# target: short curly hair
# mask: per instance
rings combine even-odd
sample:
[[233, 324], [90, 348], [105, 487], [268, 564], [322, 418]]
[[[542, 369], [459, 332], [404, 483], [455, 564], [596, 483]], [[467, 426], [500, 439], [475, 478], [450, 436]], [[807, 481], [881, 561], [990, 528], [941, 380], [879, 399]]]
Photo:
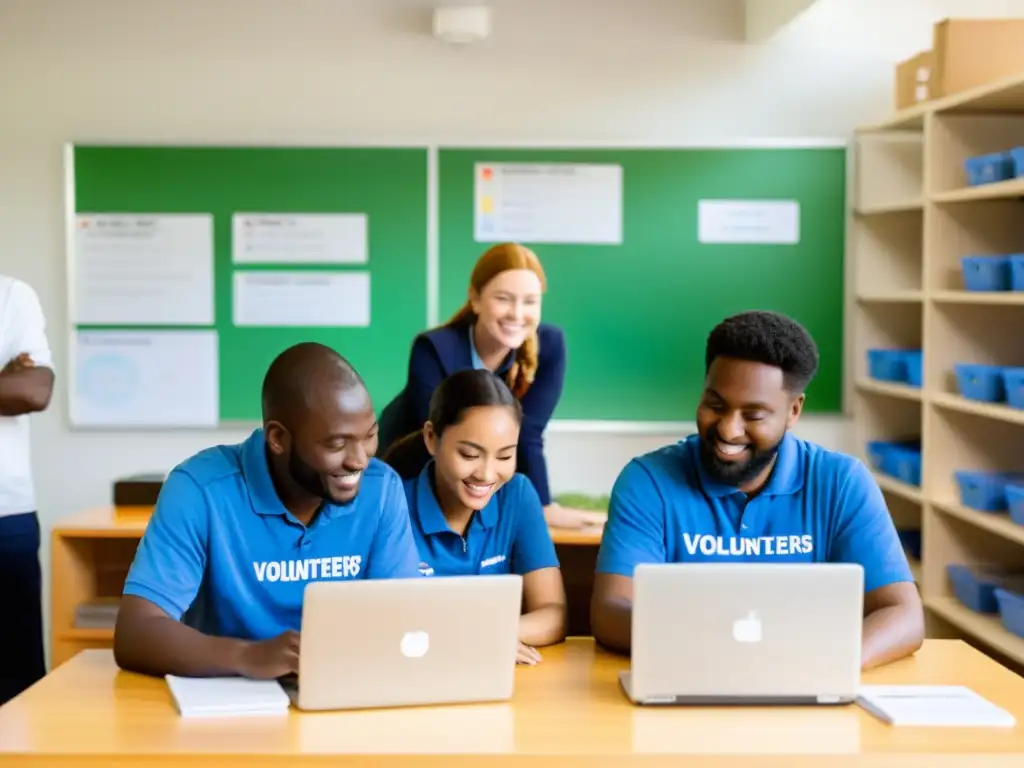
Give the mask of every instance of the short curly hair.
[[804, 327], [794, 320], [782, 314], [768, 311], [747, 311], [727, 318], [712, 330], [707, 339], [705, 361], [706, 374], [716, 357], [729, 357], [769, 365], [783, 370], [785, 387], [793, 393], [802, 393], [816, 374], [819, 361], [818, 349], [812, 337]]

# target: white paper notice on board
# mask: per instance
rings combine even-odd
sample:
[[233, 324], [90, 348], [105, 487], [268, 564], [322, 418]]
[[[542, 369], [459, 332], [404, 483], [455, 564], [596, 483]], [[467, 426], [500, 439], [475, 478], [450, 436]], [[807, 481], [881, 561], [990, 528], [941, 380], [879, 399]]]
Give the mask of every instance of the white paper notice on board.
[[73, 339], [75, 368], [70, 401], [71, 422], [76, 426], [99, 427], [216, 427], [219, 419], [219, 394], [218, 336], [214, 330], [191, 331], [78, 331]]
[[797, 244], [800, 240], [800, 207], [798, 202], [786, 200], [754, 201], [734, 200], [701, 200], [698, 205], [698, 238], [700, 243], [721, 244]]
[[284, 327], [340, 327], [349, 326], [364, 327], [370, 325], [370, 273], [366, 271], [348, 271], [344, 272], [253, 270], [235, 272], [233, 286], [233, 317], [235, 326]]
[[74, 324], [145, 325], [212, 325], [214, 321], [213, 216], [208, 214], [82, 214], [76, 216], [73, 266]]
[[622, 244], [622, 166], [613, 164], [531, 163], [477, 163], [475, 167], [475, 241], [485, 243], [514, 241], [519, 242], [561, 244]]
[[361, 213], [317, 214], [236, 213], [233, 217], [232, 259], [235, 264], [362, 264], [368, 262], [368, 216]]

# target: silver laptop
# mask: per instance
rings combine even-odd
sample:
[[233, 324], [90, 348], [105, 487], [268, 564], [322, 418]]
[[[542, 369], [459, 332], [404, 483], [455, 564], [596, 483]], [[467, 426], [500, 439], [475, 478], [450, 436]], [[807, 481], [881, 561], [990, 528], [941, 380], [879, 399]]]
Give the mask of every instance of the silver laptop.
[[636, 704], [785, 704], [845, 704], [855, 701], [860, 679], [863, 596], [863, 568], [856, 564], [703, 563], [699, 564], [642, 564], [634, 571], [631, 670], [619, 677], [626, 695]]
[[298, 680], [285, 687], [297, 707], [304, 710], [346, 709], [507, 700], [512, 696], [523, 581], [519, 575], [480, 576], [311, 582], [304, 591]]

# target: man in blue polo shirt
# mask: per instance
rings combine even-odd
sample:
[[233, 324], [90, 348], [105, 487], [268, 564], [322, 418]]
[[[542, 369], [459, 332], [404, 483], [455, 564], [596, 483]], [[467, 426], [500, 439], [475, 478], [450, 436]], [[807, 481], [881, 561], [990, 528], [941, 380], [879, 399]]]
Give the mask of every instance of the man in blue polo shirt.
[[698, 434], [630, 461], [614, 483], [608, 519], [599, 552], [592, 604], [593, 635], [604, 645], [627, 653], [631, 644], [632, 571], [640, 563], [707, 562], [852, 562], [863, 566], [865, 582], [865, 616], [861, 664], [867, 669], [914, 653], [924, 638], [923, 606], [882, 494], [864, 464], [854, 458], [833, 452], [789, 434], [801, 414], [805, 388], [817, 371], [818, 353], [812, 338], [796, 321], [770, 312], [746, 312], [727, 319], [712, 331], [707, 341], [705, 386], [697, 412]]
[[402, 484], [395, 471], [373, 458], [377, 447], [377, 425], [372, 402], [360, 377], [340, 355], [322, 344], [304, 343], [285, 350], [269, 367], [262, 390], [263, 426], [241, 444], [206, 449], [175, 468], [168, 476], [127, 578], [114, 636], [115, 659], [122, 668], [154, 675], [278, 677], [297, 673], [303, 590], [309, 581], [375, 578], [419, 578], [418, 559]]

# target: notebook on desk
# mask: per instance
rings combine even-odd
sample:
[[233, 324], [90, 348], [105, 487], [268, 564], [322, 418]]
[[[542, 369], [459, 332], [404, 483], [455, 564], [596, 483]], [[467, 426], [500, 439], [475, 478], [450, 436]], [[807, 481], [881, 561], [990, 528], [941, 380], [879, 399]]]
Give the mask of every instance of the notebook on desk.
[[276, 680], [252, 680], [239, 677], [191, 678], [166, 675], [166, 680], [176, 707], [182, 717], [224, 717], [286, 714], [290, 706], [290, 697]]
[[857, 701], [860, 706], [887, 724], [898, 726], [969, 727], [1013, 727], [1017, 721], [1013, 715], [965, 686], [917, 685], [866, 685], [861, 687]]

